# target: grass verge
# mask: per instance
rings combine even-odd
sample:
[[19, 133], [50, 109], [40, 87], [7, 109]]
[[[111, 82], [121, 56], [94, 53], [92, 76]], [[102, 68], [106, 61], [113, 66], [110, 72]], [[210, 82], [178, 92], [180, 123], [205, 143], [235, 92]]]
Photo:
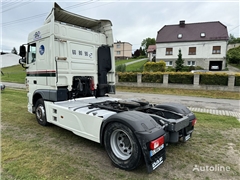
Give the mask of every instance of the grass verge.
[[143, 67], [144, 65], [148, 60], [144, 60], [133, 64], [131, 64], [126, 67], [126, 71], [129, 72], [142, 72], [143, 71]]
[[1, 71], [2, 71], [4, 75], [1, 75], [1, 81], [6, 82], [11, 82], [24, 84], [25, 82], [26, 72], [24, 68], [23, 69], [21, 65], [17, 65], [13, 66], [7, 67], [1, 69]]
[[204, 97], [208, 98], [227, 99], [231, 99], [238, 100], [240, 99], [240, 95], [239, 92], [222, 91], [196, 90], [180, 89], [162, 88], [143, 87], [133, 87], [117, 86], [116, 89], [118, 91], [132, 92], [141, 93], [163, 94], [174, 95], [187, 96]]
[[[240, 175], [239, 171], [240, 141], [240, 124], [234, 117], [219, 116], [201, 113], [195, 113], [198, 119], [193, 136], [187, 143], [172, 144], [167, 147], [167, 159], [163, 164], [151, 174], [147, 174], [145, 165], [140, 166], [138, 169], [129, 172], [118, 169], [113, 166], [104, 149], [98, 144], [75, 135], [68, 131], [53, 125], [48, 127], [42, 127], [36, 123], [35, 116], [27, 112], [27, 100], [26, 91], [20, 90], [7, 89], [1, 93], [2, 112], [1, 133], [2, 137], [1, 142], [2, 157], [1, 166], [1, 180], [8, 180], [20, 179], [29, 180], [42, 180], [51, 179], [55, 180], [72, 179], [90, 180], [113, 179], [128, 179], [133, 180], [137, 179], [141, 180], [148, 179], [237, 179]], [[192, 171], [196, 165], [202, 167], [219, 165], [230, 168], [230, 171]]]

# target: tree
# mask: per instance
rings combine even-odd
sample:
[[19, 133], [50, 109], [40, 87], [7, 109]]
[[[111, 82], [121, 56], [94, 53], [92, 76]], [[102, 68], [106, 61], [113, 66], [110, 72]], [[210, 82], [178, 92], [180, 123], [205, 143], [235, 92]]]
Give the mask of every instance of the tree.
[[144, 50], [143, 50], [141, 46], [139, 50], [140, 52], [140, 56], [145, 56], [146, 54]]
[[233, 64], [240, 64], [240, 45], [239, 47], [228, 50], [227, 55], [227, 59], [228, 63]]
[[235, 39], [234, 35], [230, 34], [229, 37], [228, 45], [229, 44], [233, 44], [240, 43], [240, 37], [236, 38]]
[[182, 56], [181, 49], [179, 49], [178, 59], [176, 61], [176, 72], [181, 71], [184, 66], [183, 67], [184, 61], [184, 59], [183, 61]]
[[15, 47], [14, 46], [11, 52], [12, 54], [16, 54], [17, 56], [18, 53]]
[[141, 44], [141, 45], [143, 48], [146, 54], [149, 45], [155, 45], [156, 43], [156, 42], [155, 38], [151, 38], [147, 37], [149, 38], [143, 39], [143, 40]]
[[135, 58], [140, 56], [140, 52], [138, 48], [137, 50], [134, 51], [134, 56]]

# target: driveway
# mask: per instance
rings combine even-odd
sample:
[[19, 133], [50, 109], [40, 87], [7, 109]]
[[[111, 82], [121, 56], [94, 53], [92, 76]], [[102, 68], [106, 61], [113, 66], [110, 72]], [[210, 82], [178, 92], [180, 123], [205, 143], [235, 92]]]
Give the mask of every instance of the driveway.
[[240, 72], [240, 69], [237, 68], [230, 65], [227, 66], [229, 70], [229, 72]]

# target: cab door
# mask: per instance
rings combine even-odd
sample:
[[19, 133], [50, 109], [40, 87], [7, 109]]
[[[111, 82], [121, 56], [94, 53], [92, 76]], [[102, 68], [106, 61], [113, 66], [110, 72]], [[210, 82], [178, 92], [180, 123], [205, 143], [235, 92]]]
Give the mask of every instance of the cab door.
[[35, 84], [35, 86], [37, 82], [36, 69], [36, 52], [37, 46], [36, 48], [36, 43], [33, 43], [28, 45], [27, 56], [27, 80], [28, 84]]

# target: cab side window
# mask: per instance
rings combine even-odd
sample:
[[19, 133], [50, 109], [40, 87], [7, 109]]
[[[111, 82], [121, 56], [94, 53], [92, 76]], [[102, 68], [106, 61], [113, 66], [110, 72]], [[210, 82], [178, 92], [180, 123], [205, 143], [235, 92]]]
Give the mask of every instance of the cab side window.
[[32, 44], [31, 43], [28, 47], [28, 64], [30, 64], [36, 61], [36, 43]]

